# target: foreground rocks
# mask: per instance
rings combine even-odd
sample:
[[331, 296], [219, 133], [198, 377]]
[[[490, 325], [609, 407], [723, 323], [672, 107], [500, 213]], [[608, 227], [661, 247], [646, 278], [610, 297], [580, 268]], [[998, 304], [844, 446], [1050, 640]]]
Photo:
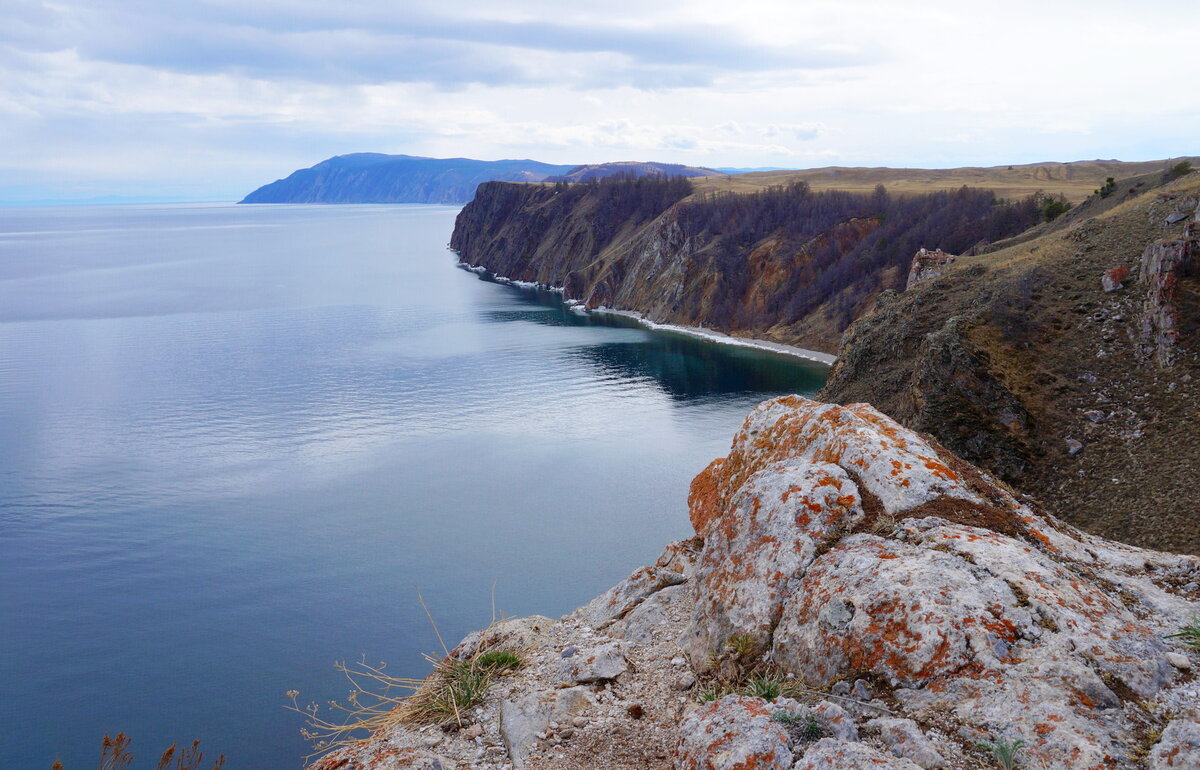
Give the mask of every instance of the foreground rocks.
[[594, 601], [558, 621], [517, 619], [470, 636], [453, 655], [500, 647], [519, 651], [527, 666], [499, 682], [460, 727], [402, 727], [322, 760], [321, 768], [779, 768], [967, 768], [996, 766], [993, 756], [979, 745], [1023, 741], [1018, 768], [1200, 768], [1200, 687], [1192, 677], [1200, 656], [1171, 635], [1200, 615], [1197, 558], [1142, 550], [1083, 534], [1043, 514], [986, 475], [865, 405], [840, 407], [787, 396], [762, 404], [749, 415], [726, 457], [714, 462], [694, 480], [689, 507], [698, 538], [670, 545], [660, 558]]

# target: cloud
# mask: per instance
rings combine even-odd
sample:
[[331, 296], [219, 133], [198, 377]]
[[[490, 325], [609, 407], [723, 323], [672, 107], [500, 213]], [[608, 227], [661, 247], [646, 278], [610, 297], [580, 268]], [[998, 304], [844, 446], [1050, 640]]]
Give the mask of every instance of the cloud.
[[565, 84], [583, 88], [606, 88], [624, 85], [654, 89], [705, 86], [729, 74], [835, 69], [879, 61], [880, 51], [865, 51], [850, 41], [827, 40], [815, 34], [801, 44], [768, 45], [729, 28], [693, 22], [653, 25], [583, 19], [562, 21], [562, 12], [548, 12], [541, 18], [504, 19], [489, 11], [452, 15], [437, 8], [408, 3], [400, 13], [394, 3], [266, 3], [179, 2], [167, 4], [137, 0], [101, 0], [44, 4], [19, 0], [19, 18], [5, 38], [9, 44], [36, 51], [74, 50], [84, 59], [192, 73], [231, 73], [260, 78], [289, 78], [324, 83], [424, 82], [455, 89], [471, 84], [531, 86]]

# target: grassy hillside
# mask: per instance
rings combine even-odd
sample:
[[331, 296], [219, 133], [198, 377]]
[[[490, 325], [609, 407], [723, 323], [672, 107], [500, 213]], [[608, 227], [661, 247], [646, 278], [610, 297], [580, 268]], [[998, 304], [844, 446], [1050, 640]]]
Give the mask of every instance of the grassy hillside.
[[[1161, 172], [1182, 159], [1138, 162], [1107, 161], [1103, 160], [988, 167], [970, 167], [950, 169], [864, 168], [831, 167], [805, 170], [755, 172], [730, 176], [714, 176], [695, 180], [697, 192], [721, 190], [747, 192], [795, 181], [805, 181], [815, 190], [835, 189], [868, 193], [881, 183], [893, 194], [917, 193], [956, 189], [964, 185], [992, 190], [1004, 197], [1018, 198], [1042, 191], [1051, 194], [1061, 194], [1074, 203], [1082, 201], [1103, 185], [1108, 177], [1120, 178]], [[1200, 159], [1191, 158], [1193, 165], [1200, 166]]]
[[[1161, 243], [1186, 245], [1194, 256], [1200, 247], [1185, 237], [1200, 200], [1200, 172], [1162, 185], [1162, 173], [1118, 185], [1106, 197], [1094, 196], [1058, 220], [983, 253], [959, 258], [942, 276], [905, 292], [889, 294], [847, 330], [838, 364], [822, 397], [841, 402], [868, 401], [909, 425], [931, 433], [948, 446], [1046, 502], [1060, 517], [1099, 534], [1144, 546], [1200, 553], [1200, 519], [1195, 513], [1194, 472], [1200, 465], [1200, 410], [1200, 281], [1196, 255], [1171, 279], [1179, 333], [1173, 365], [1162, 366], [1147, 335], [1147, 315], [1162, 287], [1143, 266], [1143, 253]], [[1114, 268], [1125, 272], [1123, 288], [1106, 293], [1100, 279]]]

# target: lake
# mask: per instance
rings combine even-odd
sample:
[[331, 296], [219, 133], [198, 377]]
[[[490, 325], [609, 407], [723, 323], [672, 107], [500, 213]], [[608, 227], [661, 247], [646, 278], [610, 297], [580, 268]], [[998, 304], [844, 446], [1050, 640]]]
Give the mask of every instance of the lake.
[[419, 677], [428, 669], [419, 654], [440, 649], [416, 596], [419, 589], [449, 644], [491, 620], [492, 600], [507, 615], [564, 614], [655, 557], [667, 541], [690, 536], [685, 499], [690, 479], [727, 446], [751, 406], [780, 392], [814, 393], [827, 373], [820, 364], [641, 328], [623, 318], [579, 315], [549, 292], [499, 285], [458, 268], [447, 246], [457, 208], [429, 206], [245, 206], [215, 205], [0, 208], [0, 673], [5, 767], [47, 769], [58, 756], [67, 770], [95, 767], [103, 734], [129, 734], [137, 768], [150, 767], [167, 744], [200, 738], [210, 758], [223, 751], [230, 770], [301, 767], [309, 746], [298, 734], [303, 720], [283, 709], [285, 690], [321, 702], [347, 694], [331, 663], [339, 658], [389, 661], [393, 673]]

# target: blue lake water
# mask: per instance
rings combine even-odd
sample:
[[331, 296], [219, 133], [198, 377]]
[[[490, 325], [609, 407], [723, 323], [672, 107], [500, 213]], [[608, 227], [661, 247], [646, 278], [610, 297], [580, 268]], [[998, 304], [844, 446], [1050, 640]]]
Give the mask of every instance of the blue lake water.
[[0, 702], [4, 768], [47, 770], [57, 755], [68, 770], [95, 767], [103, 734], [129, 733], [137, 767], [150, 767], [165, 746], [198, 738], [209, 754], [226, 753], [228, 770], [299, 768], [309, 745], [298, 735], [301, 719], [282, 709], [289, 688], [320, 702], [346, 695], [331, 662], [364, 654], [400, 674], [423, 675], [422, 653], [439, 649], [415, 594], [419, 588], [449, 643], [491, 620], [492, 586], [498, 608], [509, 615], [566, 613], [654, 557], [668, 540], [689, 536], [685, 496], [690, 478], [727, 449], [733, 433], [754, 403], [782, 392], [814, 393], [826, 375], [821, 365], [571, 313], [547, 293], [497, 285], [458, 269], [446, 247], [457, 209], [428, 206], [178, 206], [0, 208]]

